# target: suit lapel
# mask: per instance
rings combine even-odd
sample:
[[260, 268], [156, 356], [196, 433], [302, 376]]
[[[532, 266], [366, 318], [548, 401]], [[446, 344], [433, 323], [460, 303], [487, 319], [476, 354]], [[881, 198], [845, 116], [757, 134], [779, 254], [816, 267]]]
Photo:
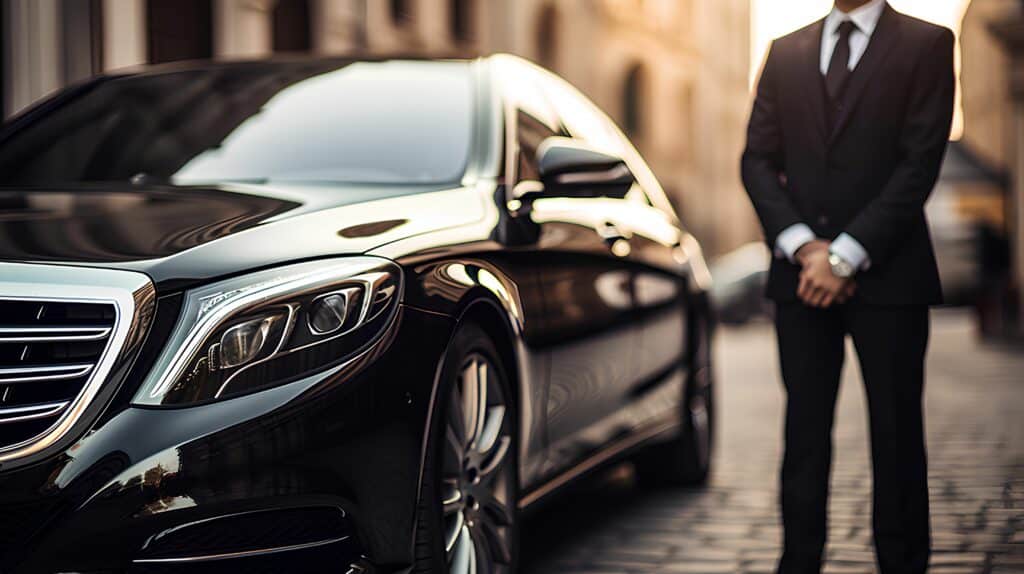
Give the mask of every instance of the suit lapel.
[[801, 51], [804, 60], [800, 62], [801, 70], [801, 83], [806, 91], [808, 106], [816, 131], [822, 142], [827, 140], [827, 123], [823, 79], [820, 71], [821, 45], [824, 26], [824, 18], [808, 28], [801, 41]]
[[886, 56], [897, 43], [899, 36], [897, 15], [893, 9], [887, 4], [872, 35], [868, 46], [849, 79], [849, 83], [842, 97], [843, 106], [836, 120], [835, 127], [829, 137], [828, 142], [831, 146], [846, 126], [853, 112], [861, 98], [872, 77], [881, 66]]

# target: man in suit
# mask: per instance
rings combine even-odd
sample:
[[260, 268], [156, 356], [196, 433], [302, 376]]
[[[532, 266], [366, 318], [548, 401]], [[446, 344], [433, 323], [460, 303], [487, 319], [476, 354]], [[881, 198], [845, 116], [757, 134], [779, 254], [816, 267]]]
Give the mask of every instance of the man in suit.
[[883, 0], [837, 0], [830, 15], [773, 43], [763, 68], [749, 125], [747, 146], [742, 159], [742, 178], [774, 252], [766, 294], [777, 302], [776, 328], [787, 403], [781, 497], [785, 542], [779, 573], [820, 573], [827, 529], [826, 515], [831, 454], [831, 430], [847, 335], [851, 335], [863, 373], [869, 410], [873, 474], [873, 534], [881, 574], [925, 573], [931, 552], [922, 402], [930, 307], [943, 299], [923, 206], [936, 181], [950, 131], [955, 85], [953, 66], [954, 37], [951, 31], [898, 13]]

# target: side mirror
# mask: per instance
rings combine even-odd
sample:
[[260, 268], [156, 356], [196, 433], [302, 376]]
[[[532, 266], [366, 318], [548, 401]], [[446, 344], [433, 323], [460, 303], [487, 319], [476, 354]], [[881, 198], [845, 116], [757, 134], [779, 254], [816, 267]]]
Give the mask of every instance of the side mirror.
[[581, 141], [569, 138], [555, 136], [547, 138], [538, 146], [537, 155], [538, 172], [544, 188], [543, 193], [544, 197], [607, 197], [620, 199], [626, 196], [635, 181], [634, 176], [622, 158], [610, 155], [596, 150]]

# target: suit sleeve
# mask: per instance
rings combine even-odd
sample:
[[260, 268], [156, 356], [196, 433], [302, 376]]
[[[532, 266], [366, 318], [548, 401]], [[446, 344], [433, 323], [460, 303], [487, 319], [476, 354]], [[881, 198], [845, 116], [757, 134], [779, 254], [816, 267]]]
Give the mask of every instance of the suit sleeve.
[[931, 47], [923, 53], [916, 72], [899, 141], [900, 159], [893, 173], [880, 194], [861, 211], [848, 226], [845, 231], [863, 245], [869, 255], [873, 265], [884, 265], [890, 255], [921, 217], [925, 203], [936, 183], [949, 137], [953, 113], [955, 82], [953, 62], [955, 40], [951, 31], [945, 28]]
[[780, 181], [784, 159], [781, 122], [778, 103], [778, 66], [775, 43], [770, 49], [759, 81], [748, 127], [747, 141], [741, 162], [741, 172], [744, 185], [763, 227], [767, 243], [774, 247], [780, 232], [803, 222], [790, 196]]

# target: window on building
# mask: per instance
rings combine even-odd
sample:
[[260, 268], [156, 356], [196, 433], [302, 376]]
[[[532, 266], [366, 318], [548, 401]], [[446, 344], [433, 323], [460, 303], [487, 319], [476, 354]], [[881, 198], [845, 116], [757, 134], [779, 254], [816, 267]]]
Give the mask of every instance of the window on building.
[[195, 59], [206, 59], [212, 57], [212, 37], [213, 25], [212, 0], [176, 0], [172, 2], [164, 0], [148, 0], [146, 12], [148, 39], [148, 60], [152, 63], [157, 63]]
[[312, 48], [311, 35], [311, 13], [309, 0], [279, 0], [274, 7], [272, 16], [273, 38], [273, 48], [275, 52], [303, 52], [308, 51]]
[[64, 69], [64, 83], [67, 84], [79, 81], [99, 73], [103, 69], [102, 60], [102, 0], [63, 0], [61, 5]]
[[474, 0], [451, 0], [449, 16], [450, 18], [450, 28], [452, 37], [456, 42], [463, 43], [471, 42], [474, 38]]
[[558, 33], [559, 23], [557, 10], [553, 4], [549, 3], [539, 11], [536, 29], [537, 31], [536, 44], [537, 62], [552, 71], [558, 71], [559, 50]]
[[629, 67], [624, 77], [621, 100], [622, 106], [622, 127], [631, 138], [637, 139], [643, 136], [644, 120], [644, 114], [646, 102], [645, 77], [644, 70], [641, 64], [637, 63]]
[[410, 0], [389, 0], [390, 10], [390, 14], [392, 21], [395, 25], [402, 25], [408, 22], [412, 18]]
[[685, 164], [694, 165], [694, 154], [696, 150], [696, 144], [695, 140], [697, 116], [696, 114], [694, 88], [692, 82], [686, 81], [680, 86], [680, 99], [681, 121], [679, 136], [677, 140], [679, 148], [679, 153]]

